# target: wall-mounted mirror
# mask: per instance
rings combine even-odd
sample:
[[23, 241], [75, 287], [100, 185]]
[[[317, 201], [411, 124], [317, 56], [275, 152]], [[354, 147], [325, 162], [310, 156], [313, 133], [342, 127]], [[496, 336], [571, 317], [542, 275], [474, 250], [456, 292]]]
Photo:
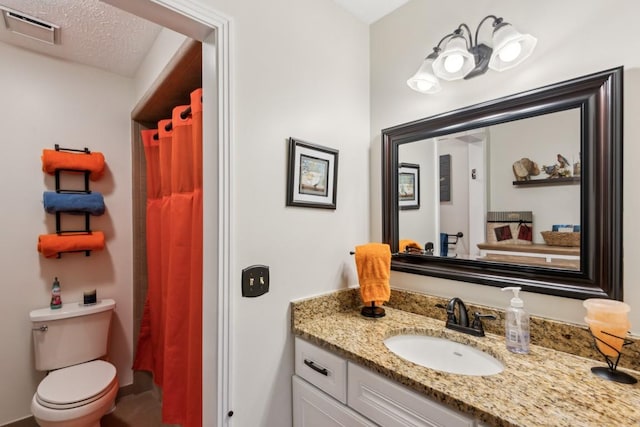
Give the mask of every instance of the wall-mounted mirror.
[[[495, 286], [517, 285], [528, 291], [575, 298], [607, 297], [622, 300], [622, 67], [620, 67], [382, 130], [383, 168], [383, 239], [392, 246], [392, 270]], [[421, 248], [406, 247], [406, 242], [417, 243]], [[407, 194], [421, 203], [407, 202]]]

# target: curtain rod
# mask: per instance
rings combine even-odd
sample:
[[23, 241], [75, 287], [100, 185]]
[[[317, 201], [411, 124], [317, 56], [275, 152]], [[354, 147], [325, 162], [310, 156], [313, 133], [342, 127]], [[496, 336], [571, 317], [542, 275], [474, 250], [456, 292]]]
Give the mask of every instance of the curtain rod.
[[[180, 113], [180, 115], [181, 119], [185, 119], [191, 115], [192, 111], [190, 106], [189, 106], [184, 110]], [[171, 121], [166, 125], [165, 126], [165, 131], [167, 131], [168, 132], [172, 130], [172, 123]], [[153, 137], [154, 140], [158, 140], [158, 133], [155, 133]]]

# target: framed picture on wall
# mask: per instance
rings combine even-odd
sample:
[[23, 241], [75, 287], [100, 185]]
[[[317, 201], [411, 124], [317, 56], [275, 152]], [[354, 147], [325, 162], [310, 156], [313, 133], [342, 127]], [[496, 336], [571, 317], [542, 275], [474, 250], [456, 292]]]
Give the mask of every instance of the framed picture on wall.
[[419, 194], [420, 194], [419, 165], [408, 163], [400, 163], [398, 168], [399, 204], [400, 210], [419, 209], [420, 205], [420, 201]]
[[450, 153], [445, 155], [441, 155], [439, 159], [440, 183], [440, 202], [451, 202], [451, 157]]
[[338, 170], [338, 150], [316, 145], [293, 138], [289, 138], [289, 159], [287, 185], [287, 196], [286, 205], [291, 206], [336, 209], [337, 182]]

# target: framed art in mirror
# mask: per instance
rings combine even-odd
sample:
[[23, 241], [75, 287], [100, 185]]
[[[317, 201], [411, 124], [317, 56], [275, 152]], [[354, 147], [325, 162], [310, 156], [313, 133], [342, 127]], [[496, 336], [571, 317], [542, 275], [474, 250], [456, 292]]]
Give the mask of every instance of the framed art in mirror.
[[400, 163], [398, 169], [398, 192], [399, 208], [402, 210], [419, 209], [420, 205], [420, 168], [418, 164], [404, 163]]
[[[622, 300], [622, 66], [392, 127], [382, 130], [382, 215], [383, 241], [392, 247], [392, 270], [500, 287], [517, 285], [527, 291], [580, 299], [600, 297]], [[486, 236], [473, 240], [473, 229], [469, 234], [466, 251], [455, 249], [444, 256], [421, 253], [399, 253], [399, 239], [410, 239], [425, 243], [436, 241], [439, 234], [449, 232], [443, 224], [453, 216], [434, 210], [463, 202], [469, 205], [470, 217], [464, 221], [485, 226], [487, 212], [493, 210], [535, 210], [534, 244], [527, 248], [518, 247], [504, 256], [495, 258], [483, 257], [478, 247], [486, 245]], [[481, 191], [469, 190], [467, 199], [458, 189], [452, 202], [440, 203], [438, 183], [428, 181], [429, 177], [439, 177], [439, 144], [453, 141], [452, 150], [459, 146], [475, 146], [468, 159], [482, 158], [485, 154], [492, 160], [475, 164], [470, 162], [463, 174], [475, 184], [487, 181]], [[560, 147], [580, 165], [580, 171], [566, 180], [573, 185], [543, 185], [552, 181], [539, 176], [524, 188], [513, 184], [512, 162], [535, 149], [543, 162], [559, 157]], [[427, 213], [416, 220], [416, 212], [405, 218], [400, 203], [399, 172], [406, 161], [418, 164], [424, 172], [418, 187], [428, 196], [421, 205]], [[574, 224], [580, 224], [580, 244], [572, 252], [571, 268], [545, 260], [566, 257], [561, 249], [546, 244], [540, 233], [568, 220]], [[549, 141], [545, 129], [562, 134], [560, 141]], [[507, 144], [499, 146], [499, 135], [509, 135]], [[484, 194], [482, 200], [471, 201], [477, 194]], [[514, 130], [514, 126], [525, 126], [528, 131]], [[525, 198], [532, 206], [519, 206]], [[451, 166], [452, 175], [462, 167]], [[452, 185], [461, 181], [451, 176]], [[498, 157], [507, 150], [510, 157]], [[535, 142], [526, 144], [526, 137]]]
[[440, 179], [439, 183], [440, 191], [440, 202], [451, 202], [451, 154], [445, 154], [439, 156], [439, 175]]

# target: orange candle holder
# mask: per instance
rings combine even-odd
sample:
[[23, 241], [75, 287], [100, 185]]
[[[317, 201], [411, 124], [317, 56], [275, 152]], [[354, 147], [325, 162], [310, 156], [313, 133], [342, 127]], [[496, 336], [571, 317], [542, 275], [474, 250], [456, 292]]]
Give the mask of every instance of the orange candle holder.
[[[590, 331], [594, 339], [597, 349], [604, 357], [608, 367], [592, 367], [591, 370], [593, 374], [607, 380], [627, 384], [635, 384], [637, 379], [625, 372], [619, 371], [617, 367], [620, 360], [622, 347], [633, 344], [633, 342], [625, 337], [617, 335], [609, 331], [607, 327], [599, 326], [594, 326], [590, 324]], [[609, 328], [615, 328], [620, 326], [613, 325]], [[625, 335], [627, 329], [623, 328]]]

